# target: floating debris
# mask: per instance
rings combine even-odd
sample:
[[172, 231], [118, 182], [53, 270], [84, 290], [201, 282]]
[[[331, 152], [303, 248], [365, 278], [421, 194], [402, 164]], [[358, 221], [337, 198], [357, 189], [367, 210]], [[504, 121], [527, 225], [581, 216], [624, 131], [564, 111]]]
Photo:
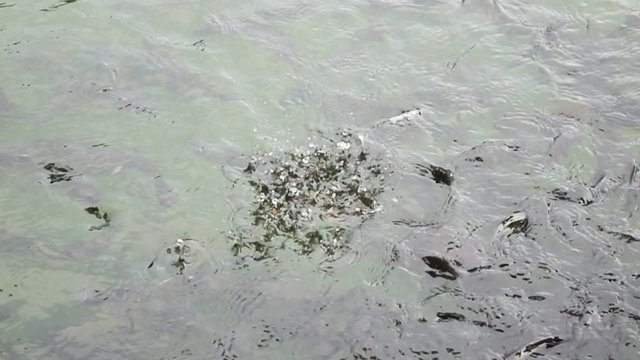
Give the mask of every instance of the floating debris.
[[544, 354], [535, 352], [533, 351], [541, 347], [548, 349], [552, 348], [558, 345], [563, 343], [565, 340], [557, 336], [548, 337], [526, 345], [521, 349], [512, 353], [507, 354], [503, 357], [506, 359], [521, 359], [527, 357], [530, 353], [532, 356], [530, 357], [536, 357], [540, 356], [544, 357]]
[[464, 315], [453, 312], [439, 312], [435, 315], [438, 317], [438, 321], [440, 322], [457, 321], [464, 321], [467, 319]]
[[426, 256], [422, 258], [423, 262], [433, 270], [427, 270], [426, 273], [432, 277], [439, 277], [450, 280], [454, 280], [458, 278], [459, 274], [457, 270], [449, 263], [449, 261], [441, 257], [435, 256]]
[[103, 223], [99, 225], [92, 225], [89, 229], [89, 231], [98, 231], [109, 226], [110, 224], [111, 219], [108, 214], [107, 212], [101, 212], [99, 208], [95, 206], [91, 206], [93, 207], [89, 207], [85, 208], [85, 211], [91, 215], [95, 216], [98, 219], [103, 220]]
[[79, 0], [62, 0], [57, 3], [52, 5], [47, 8], [43, 8], [39, 10], [41, 11], [45, 11], [45, 12], [54, 10], [64, 6], [67, 5], [74, 3]]
[[599, 225], [596, 227], [598, 231], [605, 232], [611, 235], [613, 235], [622, 240], [628, 243], [640, 242], [640, 236], [635, 236], [628, 233], [615, 231], [610, 231], [606, 230], [601, 226]]
[[525, 212], [520, 211], [514, 213], [501, 222], [496, 231], [497, 234], [502, 235], [508, 236], [514, 234], [527, 234], [530, 228], [529, 221]]
[[49, 163], [43, 167], [44, 169], [50, 172], [48, 178], [51, 184], [63, 181], [69, 181], [75, 176], [70, 173], [74, 170], [70, 167], [65, 165], [59, 165], [55, 163]]
[[[171, 254], [172, 252], [177, 255], [177, 260], [171, 264], [178, 269], [178, 274], [182, 275], [188, 263], [186, 259], [191, 250], [189, 245], [185, 244], [184, 239], [178, 238], [173, 248], [170, 247], [166, 249], [167, 254]], [[153, 265], [149, 265], [150, 268]]]
[[178, 238], [173, 245], [165, 248], [156, 254], [152, 261], [147, 265], [147, 269], [151, 269], [156, 263], [160, 257], [161, 253], [165, 251], [167, 255], [174, 255], [178, 257], [172, 258], [176, 260], [171, 261], [170, 265], [178, 270], [177, 275], [183, 275], [186, 267], [191, 263], [186, 259], [194, 255], [194, 250], [189, 243], [194, 244], [194, 239], [186, 237], [183, 238]]
[[443, 184], [448, 186], [452, 185], [454, 179], [453, 174], [451, 171], [444, 168], [432, 165], [426, 165], [416, 164], [416, 168], [421, 175], [425, 176], [429, 175], [437, 184]]
[[586, 188], [566, 189], [555, 189], [551, 191], [552, 199], [571, 202], [586, 206], [591, 205], [595, 201], [595, 197], [591, 189], [584, 187]]
[[[188, 257], [193, 255], [193, 251], [191, 247], [187, 242], [194, 240], [190, 238], [178, 238], [173, 246], [167, 247], [164, 251], [169, 255], [177, 255], [177, 259], [171, 262], [171, 266], [175, 267], [178, 271], [177, 275], [183, 275], [184, 271], [189, 263], [187, 260]], [[147, 269], [150, 269], [154, 266], [160, 255], [159, 252], [147, 266]]]
[[249, 212], [251, 226], [231, 232], [229, 237], [234, 241], [233, 250], [237, 255], [245, 248], [252, 249], [256, 260], [268, 257], [275, 248], [291, 247], [299, 254], [307, 255], [320, 248], [330, 255], [342, 247], [352, 230], [382, 208], [377, 199], [383, 191], [384, 177], [390, 172], [379, 159], [372, 156], [364, 147], [362, 137], [347, 131], [335, 133], [335, 138], [319, 141], [323, 145], [310, 144], [308, 149], [284, 152], [277, 154], [270, 153], [254, 156], [249, 162], [243, 172], [246, 177], [246, 182], [254, 192], [253, 210]]

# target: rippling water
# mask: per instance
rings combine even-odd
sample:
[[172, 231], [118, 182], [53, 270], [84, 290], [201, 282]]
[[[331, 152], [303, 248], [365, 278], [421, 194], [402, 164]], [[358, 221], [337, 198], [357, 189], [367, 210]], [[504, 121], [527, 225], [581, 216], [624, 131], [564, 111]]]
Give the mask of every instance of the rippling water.
[[[296, 1], [13, 1], [0, 3], [0, 358], [13, 359], [567, 359], [637, 359], [640, 355], [640, 19], [637, 1], [400, 0]], [[238, 181], [245, 156], [257, 152], [277, 154], [307, 145], [319, 132], [329, 134], [346, 127], [359, 134], [367, 145], [383, 154], [393, 171], [379, 200], [383, 209], [349, 232], [347, 247], [331, 257], [318, 251], [304, 257], [284, 249], [261, 261], [234, 255], [227, 235], [251, 206], [252, 191]], [[451, 185], [433, 179], [431, 165], [452, 171]]]

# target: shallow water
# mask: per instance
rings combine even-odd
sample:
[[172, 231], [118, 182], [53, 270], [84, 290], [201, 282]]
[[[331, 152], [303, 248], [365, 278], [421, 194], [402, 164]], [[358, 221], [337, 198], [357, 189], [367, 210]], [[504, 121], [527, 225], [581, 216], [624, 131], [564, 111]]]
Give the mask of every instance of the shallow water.
[[[635, 1], [400, 0], [336, 1], [50, 1], [0, 2], [0, 335], [0, 359], [475, 359], [634, 359], [640, 357], [640, 57], [640, 12]], [[228, 233], [247, 221], [254, 193], [243, 181], [242, 169], [251, 153], [277, 154], [305, 147], [321, 134], [331, 134], [345, 127], [358, 134], [392, 171], [378, 200], [383, 208], [349, 231], [344, 249], [330, 256], [320, 251], [302, 257], [285, 247], [263, 260], [246, 252], [234, 256]], [[434, 180], [430, 165], [448, 169], [454, 176], [450, 185]], [[188, 248], [183, 269], [175, 266], [179, 237]], [[93, 206], [108, 214], [109, 222], [85, 211]]]

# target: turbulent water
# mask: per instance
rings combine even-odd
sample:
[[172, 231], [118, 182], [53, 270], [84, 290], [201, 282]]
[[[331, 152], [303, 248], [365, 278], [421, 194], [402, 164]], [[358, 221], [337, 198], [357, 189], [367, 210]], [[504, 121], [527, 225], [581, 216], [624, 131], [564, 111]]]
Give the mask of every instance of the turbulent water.
[[[494, 0], [200, 1], [7, 0], [0, 5], [0, 359], [526, 359], [640, 359], [640, 8], [635, 0], [538, 1]], [[275, 181], [269, 163], [283, 171], [291, 154], [311, 154], [322, 140], [329, 155], [300, 161], [295, 190]], [[380, 168], [371, 178], [355, 170], [366, 158], [331, 158], [349, 145], [331, 137], [346, 130]], [[342, 230], [326, 247], [307, 246], [299, 232], [313, 233], [322, 221]], [[336, 163], [350, 176], [322, 177], [314, 173]], [[256, 214], [278, 225], [283, 214], [296, 221], [317, 220], [262, 228]], [[305, 198], [305, 202], [283, 202], [274, 189]], [[240, 229], [244, 236], [241, 250], [232, 235]], [[254, 173], [250, 162], [257, 156], [263, 161]], [[266, 195], [271, 205], [254, 210]], [[255, 239], [268, 240], [269, 254]]]

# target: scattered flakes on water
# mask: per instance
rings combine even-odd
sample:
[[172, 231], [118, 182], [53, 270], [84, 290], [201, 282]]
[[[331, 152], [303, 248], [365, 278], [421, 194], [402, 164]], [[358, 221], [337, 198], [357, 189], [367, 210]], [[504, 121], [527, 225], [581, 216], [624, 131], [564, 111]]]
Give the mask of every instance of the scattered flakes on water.
[[357, 135], [348, 131], [336, 132], [334, 139], [325, 139], [336, 146], [321, 145], [309, 139], [309, 149], [266, 153], [252, 157], [244, 172], [247, 177], [247, 183], [254, 191], [253, 209], [249, 214], [252, 226], [232, 232], [232, 238], [236, 254], [244, 248], [252, 249], [261, 259], [277, 248], [292, 247], [296, 253], [308, 254], [320, 248], [330, 255], [342, 247], [353, 229], [382, 208], [377, 199], [378, 195], [383, 192], [384, 174], [388, 171], [375, 156], [370, 156]]

